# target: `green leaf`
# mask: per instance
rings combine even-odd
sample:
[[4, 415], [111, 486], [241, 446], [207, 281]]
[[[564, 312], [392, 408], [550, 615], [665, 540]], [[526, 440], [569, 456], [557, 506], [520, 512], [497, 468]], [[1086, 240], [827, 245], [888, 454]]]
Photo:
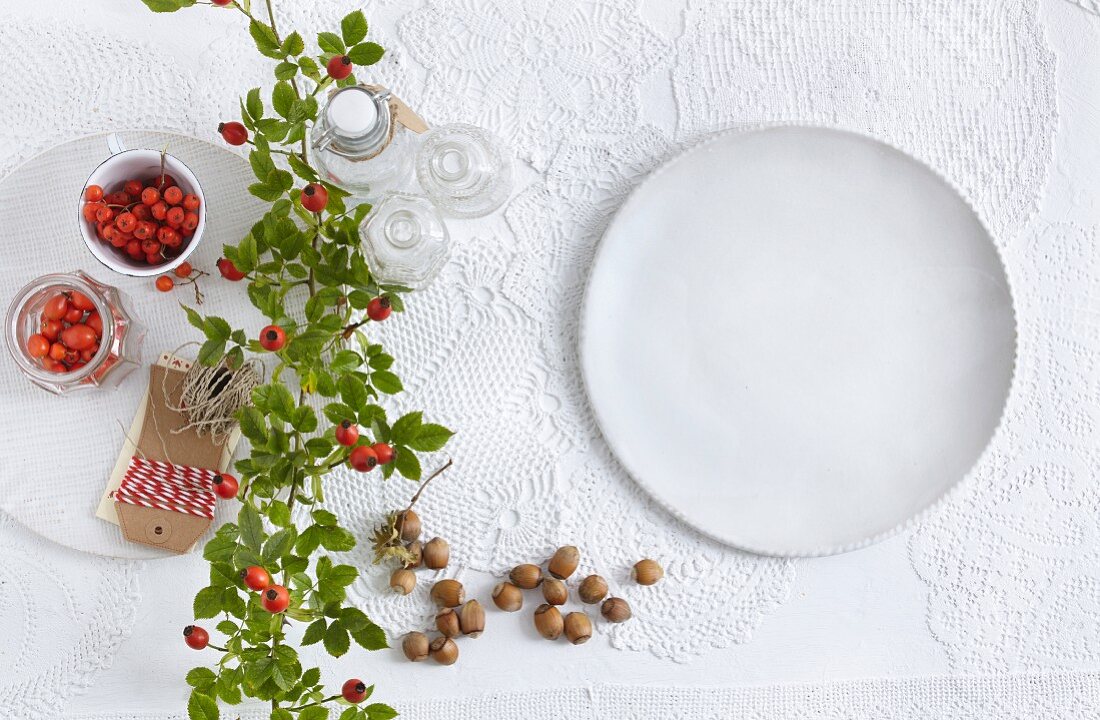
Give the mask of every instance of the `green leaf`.
[[327, 707], [318, 705], [307, 708], [301, 711], [299, 715], [299, 720], [327, 720], [329, 714], [329, 710]]
[[269, 26], [254, 20], [250, 22], [249, 31], [260, 53], [270, 58], [277, 59], [283, 58], [278, 41], [273, 30]]
[[262, 555], [265, 565], [273, 564], [281, 561], [284, 556], [290, 551], [293, 546], [297, 534], [294, 528], [286, 528], [273, 533], [268, 539], [264, 545]]
[[184, 310], [190, 324], [201, 331], [205, 332], [205, 321], [199, 313], [190, 307], [181, 304], [181, 306]]
[[422, 413], [418, 411], [406, 414], [394, 422], [391, 429], [391, 435], [394, 441], [403, 444], [408, 444], [408, 441], [416, 438], [420, 433], [422, 421]]
[[340, 715], [339, 720], [362, 720], [363, 712], [358, 707], [352, 706], [344, 710]]
[[287, 708], [277, 708], [271, 712], [270, 720], [293, 720], [293, 714]]
[[205, 326], [205, 333], [208, 339], [212, 340], [216, 340], [224, 342], [228, 340], [232, 332], [232, 329], [228, 322], [222, 318], [214, 316], [207, 316]]
[[356, 66], [368, 66], [376, 63], [383, 57], [385, 50], [381, 45], [371, 42], [357, 44], [348, 51], [348, 56]]
[[313, 409], [306, 405], [296, 407], [291, 418], [291, 424], [294, 429], [305, 434], [311, 433], [317, 429], [318, 425], [317, 417]]
[[307, 646], [319, 642], [324, 638], [327, 628], [327, 622], [323, 617], [311, 623], [307, 628], [303, 635], [302, 644]]
[[296, 402], [289, 390], [282, 383], [274, 382], [269, 386], [270, 390], [268, 396], [268, 408], [275, 416], [282, 420], [289, 422], [296, 407]]
[[199, 591], [196, 595], [193, 602], [193, 609], [194, 617], [198, 619], [216, 617], [223, 609], [222, 602], [223, 592], [223, 588], [214, 586], [208, 586]]
[[250, 194], [268, 202], [273, 202], [278, 199], [283, 195], [283, 189], [270, 187], [262, 183], [254, 183], [248, 187]]
[[289, 117], [293, 104], [297, 99], [297, 95], [290, 83], [285, 81], [280, 81], [275, 86], [272, 92], [272, 105], [275, 111], [281, 116], [285, 118]]
[[373, 651], [388, 648], [389, 646], [383, 629], [372, 621], [365, 626], [353, 632], [352, 636], [359, 645], [365, 649]]
[[396, 449], [396, 456], [394, 460], [394, 464], [398, 472], [405, 477], [411, 480], [419, 480], [422, 473], [420, 462], [412, 450], [404, 446], [398, 446]]
[[147, 7], [154, 12], [162, 13], [169, 12], [174, 12], [186, 7], [190, 7], [195, 4], [195, 0], [142, 0]]
[[398, 715], [398, 712], [390, 706], [380, 703], [374, 703], [369, 705], [364, 709], [368, 720], [390, 720]]
[[338, 381], [337, 386], [341, 397], [347, 405], [354, 409], [363, 407], [367, 401], [367, 390], [365, 384], [362, 379], [354, 375], [349, 374], [344, 376]]
[[264, 536], [262, 518], [254, 506], [247, 502], [242, 505], [238, 515], [238, 522], [241, 534], [241, 539], [245, 546], [257, 553], [261, 552]]
[[305, 44], [301, 35], [296, 31], [290, 34], [284, 41], [280, 50], [286, 55], [296, 56], [305, 51]]
[[425, 452], [432, 452], [437, 451], [444, 447], [454, 433], [445, 427], [438, 424], [429, 423], [421, 426], [416, 437], [403, 442], [416, 451]]
[[320, 532], [321, 543], [326, 549], [337, 552], [350, 550], [354, 548], [356, 543], [354, 535], [345, 529], [340, 527], [326, 527], [319, 528]]
[[400, 379], [393, 373], [387, 370], [380, 370], [372, 373], [370, 377], [372, 385], [381, 392], [392, 395], [403, 391], [403, 385]]
[[251, 88], [246, 95], [246, 108], [250, 117], [255, 120], [259, 120], [263, 117], [264, 111], [264, 106], [261, 97], [259, 88]]
[[214, 699], [195, 690], [191, 692], [187, 707], [189, 720], [220, 720], [220, 713], [216, 702]]
[[346, 47], [340, 36], [330, 32], [320, 32], [317, 37], [317, 43], [323, 52], [335, 54], [342, 54], [346, 51]]
[[341, 31], [344, 42], [349, 46], [351, 46], [362, 41], [366, 36], [368, 32], [368, 24], [364, 14], [361, 10], [357, 10], [347, 15], [341, 22]]
[[250, 440], [254, 445], [261, 446], [267, 443], [268, 437], [266, 420], [260, 410], [254, 407], [246, 406], [239, 411], [238, 418], [242, 434]]
[[226, 343], [224, 341], [208, 340], [201, 346], [197, 356], [197, 361], [201, 364], [207, 366], [213, 366], [224, 356]]
[[326, 582], [330, 582], [342, 587], [346, 587], [356, 580], [359, 574], [357, 569], [350, 565], [341, 564], [335, 566], [327, 572], [324, 578]]
[[335, 657], [339, 657], [345, 654], [350, 646], [350, 641], [348, 633], [340, 624], [333, 622], [328, 628], [324, 636], [324, 647], [329, 654]]
[[254, 174], [260, 181], [265, 182], [270, 173], [277, 168], [270, 153], [255, 150], [249, 153], [249, 162]]
[[279, 527], [288, 527], [291, 523], [291, 516], [289, 508], [287, 504], [280, 500], [273, 500], [269, 506], [266, 514], [273, 524]]
[[288, 161], [291, 168], [298, 176], [305, 180], [312, 182], [316, 181], [318, 177], [316, 173], [309, 165], [305, 163], [297, 153], [288, 156]]
[[210, 688], [215, 682], [217, 677], [213, 671], [206, 667], [195, 667], [187, 673], [186, 678], [187, 685], [197, 688]]

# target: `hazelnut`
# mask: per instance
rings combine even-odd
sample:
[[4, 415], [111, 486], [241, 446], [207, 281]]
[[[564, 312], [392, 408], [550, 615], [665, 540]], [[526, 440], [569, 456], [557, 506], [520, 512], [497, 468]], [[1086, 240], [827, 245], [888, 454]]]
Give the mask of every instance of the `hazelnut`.
[[542, 604], [535, 610], [534, 619], [535, 626], [538, 632], [545, 638], [551, 640], [555, 640], [560, 637], [563, 631], [563, 619], [560, 612], [557, 607], [547, 604]]
[[578, 565], [580, 556], [579, 550], [574, 546], [565, 546], [558, 549], [551, 558], [548, 564], [548, 571], [554, 577], [560, 579], [566, 579], [575, 571]]
[[430, 569], [436, 570], [445, 568], [449, 561], [449, 544], [443, 539], [436, 537], [431, 540], [422, 547], [422, 556], [424, 565]]
[[576, 645], [583, 644], [591, 638], [592, 630], [591, 623], [587, 615], [583, 612], [572, 612], [564, 617], [564, 631], [567, 638], [572, 644]]
[[663, 577], [664, 573], [663, 568], [655, 561], [651, 559], [644, 559], [637, 562], [633, 567], [631, 573], [632, 578], [639, 584], [646, 586], [653, 585]]
[[457, 636], [460, 632], [459, 616], [452, 608], [444, 607], [437, 612], [435, 619], [437, 628], [440, 633], [447, 637], [452, 637]]
[[471, 599], [462, 606], [457, 613], [460, 625], [461, 634], [471, 637], [477, 637], [481, 635], [484, 630], [485, 622], [485, 611], [477, 599]]
[[449, 637], [443, 636], [437, 638], [430, 643], [430, 652], [432, 659], [442, 665], [452, 665], [457, 661], [459, 653], [457, 644]]
[[409, 509], [398, 513], [395, 526], [403, 542], [410, 543], [418, 540], [421, 533], [421, 522], [419, 517], [413, 510]]
[[465, 592], [463, 586], [459, 581], [452, 579], [444, 579], [435, 583], [431, 590], [430, 594], [433, 601], [441, 607], [447, 607], [452, 608], [461, 605], [465, 600]]
[[578, 594], [583, 603], [592, 604], [602, 601], [607, 594], [608, 590], [607, 582], [600, 575], [588, 575], [580, 584], [578, 590]]
[[543, 579], [542, 570], [537, 565], [529, 564], [522, 564], [515, 567], [510, 574], [510, 579], [512, 583], [520, 588], [529, 590], [538, 587]]
[[413, 662], [418, 662], [427, 658], [429, 654], [429, 639], [424, 633], [418, 632], [409, 632], [402, 641], [402, 649], [407, 659]]
[[415, 541], [406, 545], [406, 549], [409, 553], [411, 557], [404, 563], [404, 567], [410, 569], [415, 569], [420, 567], [422, 563], [422, 546], [419, 541]]
[[494, 602], [498, 608], [507, 612], [513, 612], [521, 609], [523, 602], [523, 595], [521, 590], [517, 586], [507, 582], [501, 582], [495, 586], [492, 592], [492, 597]]
[[412, 592], [416, 584], [416, 575], [412, 570], [400, 568], [392, 573], [389, 584], [392, 592], [402, 595], [407, 595]]
[[562, 580], [555, 578], [546, 578], [541, 585], [544, 598], [548, 604], [555, 605], [563, 605], [568, 599], [568, 590], [565, 584]]
[[601, 607], [601, 613], [606, 620], [615, 623], [623, 622], [631, 618], [632, 614], [628, 603], [623, 599], [616, 597], [612, 597], [604, 601]]

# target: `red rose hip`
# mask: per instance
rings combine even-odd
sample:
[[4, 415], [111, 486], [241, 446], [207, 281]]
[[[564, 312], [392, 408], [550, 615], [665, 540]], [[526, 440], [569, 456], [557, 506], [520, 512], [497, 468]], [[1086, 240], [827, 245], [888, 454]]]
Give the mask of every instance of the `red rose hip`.
[[396, 453], [392, 446], [385, 443], [377, 443], [371, 446], [372, 450], [375, 452], [379, 464], [385, 465], [393, 461]]
[[367, 314], [370, 319], [376, 321], [382, 321], [389, 317], [392, 311], [390, 300], [383, 296], [372, 299], [367, 306]]
[[349, 456], [349, 462], [354, 469], [361, 472], [368, 472], [374, 469], [378, 463], [378, 459], [374, 450], [370, 447], [365, 445], [354, 448]]
[[330, 59], [327, 65], [327, 72], [329, 76], [336, 80], [342, 80], [348, 77], [352, 73], [353, 67], [351, 59], [346, 55], [338, 55]]
[[223, 499], [232, 499], [236, 497], [239, 487], [238, 482], [235, 477], [227, 473], [220, 473], [213, 479], [213, 487], [216, 494]]
[[286, 610], [289, 605], [289, 594], [285, 587], [278, 585], [272, 585], [263, 592], [261, 603], [266, 610], [272, 613], [280, 613]]
[[226, 258], [222, 258], [217, 261], [217, 266], [220, 273], [224, 278], [233, 281], [239, 281], [245, 277], [245, 273], [238, 270], [232, 261]]
[[346, 681], [342, 687], [342, 697], [348, 702], [352, 704], [358, 704], [367, 698], [367, 687], [363, 681], [358, 679], [353, 678]]
[[186, 644], [193, 649], [200, 650], [206, 648], [209, 642], [209, 636], [206, 630], [198, 626], [189, 625], [184, 628], [183, 633]]
[[345, 419], [335, 428], [335, 437], [338, 443], [345, 446], [353, 446], [358, 440], [359, 436], [359, 432], [358, 428], [351, 420]]
[[323, 211], [327, 205], [329, 199], [327, 189], [322, 185], [318, 183], [312, 183], [304, 188], [301, 195], [301, 203], [306, 210], [316, 213]]
[[240, 122], [233, 121], [220, 124], [218, 130], [226, 142], [231, 145], [238, 146], [245, 144], [248, 140], [248, 131]]
[[266, 591], [271, 585], [271, 576], [263, 567], [257, 566], [250, 566], [241, 572], [241, 576], [242, 580], [247, 587], [254, 591]]
[[286, 340], [286, 333], [282, 328], [276, 325], [269, 325], [261, 330], [259, 341], [262, 347], [267, 350], [272, 352], [277, 351], [284, 347]]

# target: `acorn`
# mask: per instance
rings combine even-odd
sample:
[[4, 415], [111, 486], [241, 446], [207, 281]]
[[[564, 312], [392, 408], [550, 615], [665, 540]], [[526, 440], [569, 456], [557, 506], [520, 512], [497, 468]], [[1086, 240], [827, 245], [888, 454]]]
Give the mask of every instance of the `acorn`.
[[492, 592], [492, 597], [494, 602], [498, 608], [507, 612], [513, 612], [521, 609], [523, 602], [523, 594], [519, 587], [509, 582], [501, 582], [495, 586]]
[[411, 570], [403, 568], [399, 568], [392, 573], [389, 584], [392, 592], [402, 595], [407, 595], [412, 592], [416, 584], [416, 574]]
[[471, 599], [464, 604], [457, 612], [461, 633], [464, 635], [475, 638], [481, 635], [484, 630], [485, 622], [485, 611], [477, 599]]
[[555, 640], [560, 637], [563, 631], [563, 619], [560, 612], [557, 607], [547, 604], [542, 604], [535, 610], [534, 619], [535, 626], [538, 632], [545, 638], [551, 640]]
[[430, 569], [437, 570], [445, 568], [448, 564], [449, 560], [449, 544], [443, 539], [436, 537], [431, 540], [423, 546], [422, 551], [423, 564]]
[[431, 656], [438, 663], [444, 665], [452, 665], [457, 661], [459, 653], [457, 644], [450, 638], [445, 636], [441, 636], [432, 641], [429, 647]]
[[563, 605], [568, 599], [568, 590], [565, 584], [562, 580], [555, 578], [546, 578], [542, 584], [542, 593], [547, 603], [553, 605]]
[[437, 630], [446, 637], [452, 637], [457, 636], [460, 632], [459, 616], [451, 607], [443, 607], [437, 613], [435, 618]]
[[554, 577], [560, 579], [566, 579], [575, 571], [578, 565], [580, 556], [579, 550], [574, 546], [563, 546], [556, 551], [548, 563], [548, 571]]
[[592, 604], [600, 602], [607, 595], [608, 589], [608, 584], [601, 576], [593, 574], [586, 577], [580, 584], [578, 590], [578, 595], [582, 601], [587, 604]]
[[632, 578], [639, 584], [646, 586], [653, 585], [663, 577], [664, 573], [663, 568], [655, 561], [651, 559], [644, 559], [637, 562], [633, 567], [631, 573]]
[[520, 588], [530, 590], [539, 586], [543, 580], [542, 570], [537, 565], [529, 564], [522, 564], [514, 567], [509, 576], [512, 583]]
[[433, 601], [441, 607], [448, 607], [452, 608], [461, 605], [465, 600], [465, 592], [463, 586], [459, 581], [452, 579], [444, 579], [435, 583], [432, 588], [430, 594]]
[[402, 649], [407, 659], [413, 662], [419, 662], [427, 658], [429, 654], [429, 647], [430, 643], [427, 635], [421, 632], [409, 632], [402, 641]]
[[576, 645], [583, 644], [591, 638], [592, 632], [592, 625], [586, 613], [582, 612], [572, 612], [564, 617], [564, 631], [567, 638], [572, 644]]
[[418, 540], [420, 536], [422, 527], [420, 519], [414, 511], [410, 509], [398, 513], [395, 526], [399, 533], [402, 541], [406, 543], [410, 543]]
[[628, 603], [623, 599], [616, 597], [612, 597], [604, 601], [601, 607], [601, 613], [606, 620], [615, 623], [623, 622], [631, 618], [632, 614]]
[[419, 568], [422, 564], [422, 546], [419, 541], [415, 541], [406, 545], [406, 549], [412, 557], [404, 562], [404, 568], [413, 569]]

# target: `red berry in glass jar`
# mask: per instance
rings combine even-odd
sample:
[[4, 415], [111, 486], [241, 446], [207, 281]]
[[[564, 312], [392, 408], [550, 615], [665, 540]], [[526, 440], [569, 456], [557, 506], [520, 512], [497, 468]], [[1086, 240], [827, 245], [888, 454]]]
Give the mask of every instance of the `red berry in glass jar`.
[[175, 283], [171, 276], [164, 275], [159, 277], [158, 277], [155, 283], [156, 289], [162, 292], [170, 292], [174, 287]]
[[75, 307], [83, 311], [91, 311], [95, 310], [95, 304], [88, 296], [76, 290], [69, 292], [69, 300], [73, 307]]
[[219, 473], [213, 480], [213, 487], [216, 494], [223, 499], [232, 499], [237, 496], [239, 485], [235, 477], [227, 473]]
[[67, 350], [63, 344], [55, 341], [51, 345], [48, 353], [50, 358], [56, 361], [62, 361], [64, 358]]
[[63, 328], [62, 324], [60, 320], [53, 320], [43, 319], [40, 327], [41, 335], [51, 342], [56, 341], [60, 335]]
[[103, 334], [103, 326], [102, 319], [98, 311], [93, 310], [85, 320], [84, 324], [93, 330], [97, 338], [101, 338]]
[[384, 443], [377, 443], [371, 446], [377, 457], [379, 465], [385, 465], [393, 461], [395, 455], [395, 451], [392, 446]]
[[269, 325], [262, 329], [260, 334], [259, 341], [262, 347], [269, 351], [277, 351], [284, 347], [286, 340], [286, 333], [282, 328], [276, 325]]
[[84, 324], [76, 324], [63, 330], [60, 337], [61, 342], [69, 349], [78, 351], [87, 349], [95, 345], [97, 341], [97, 337], [95, 331]]
[[378, 460], [377, 456], [372, 448], [364, 445], [354, 448], [349, 456], [349, 462], [354, 469], [361, 472], [368, 472], [374, 469], [378, 465]]
[[346, 446], [353, 446], [358, 440], [359, 436], [359, 432], [358, 428], [351, 420], [345, 419], [335, 428], [335, 438], [339, 444]]
[[63, 294], [58, 294], [49, 299], [43, 307], [42, 314], [43, 319], [48, 320], [59, 320], [63, 319], [70, 309], [70, 304], [68, 298]]
[[329, 76], [336, 80], [342, 80], [348, 77], [352, 73], [353, 67], [351, 59], [346, 55], [338, 55], [330, 59], [327, 65], [327, 72]]
[[248, 140], [248, 131], [240, 122], [233, 121], [219, 124], [218, 130], [225, 142], [231, 145], [237, 146], [245, 144]]
[[98, 185], [89, 185], [85, 191], [84, 197], [86, 201], [94, 203], [102, 200], [104, 196], [104, 192], [102, 187]]
[[289, 605], [289, 594], [285, 587], [278, 585], [272, 585], [262, 593], [262, 606], [268, 611], [274, 614], [280, 613], [286, 610]]
[[207, 631], [199, 626], [189, 625], [184, 628], [183, 633], [187, 645], [193, 649], [197, 650], [201, 650], [208, 646], [209, 636]]
[[50, 342], [43, 334], [34, 334], [27, 340], [27, 351], [30, 356], [34, 358], [45, 358], [49, 352], [50, 346]]
[[352, 704], [358, 704], [367, 698], [367, 687], [363, 681], [354, 678], [346, 681], [342, 687], [342, 697], [348, 702]]
[[303, 207], [310, 212], [318, 213], [324, 210], [328, 202], [328, 193], [326, 188], [318, 182], [305, 186], [301, 194], [301, 202]]
[[367, 314], [370, 319], [376, 321], [382, 321], [389, 317], [392, 311], [390, 300], [385, 296], [372, 299], [368, 304], [367, 309]]
[[217, 262], [217, 266], [220, 273], [225, 279], [232, 281], [239, 281], [245, 277], [245, 273], [238, 270], [232, 261], [226, 258], [220, 258]]
[[253, 565], [240, 572], [242, 580], [247, 587], [254, 591], [263, 591], [268, 589], [271, 584], [271, 575], [262, 567]]
[[63, 319], [65, 323], [72, 324], [78, 323], [83, 319], [84, 311], [78, 308], [70, 306], [70, 307]]

